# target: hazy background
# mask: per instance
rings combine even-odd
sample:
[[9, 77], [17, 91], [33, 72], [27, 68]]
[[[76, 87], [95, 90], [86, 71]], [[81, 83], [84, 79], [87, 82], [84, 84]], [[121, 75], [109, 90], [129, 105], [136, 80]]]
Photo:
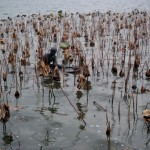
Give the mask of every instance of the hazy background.
[[76, 11], [83, 12], [87, 12], [91, 11], [98, 10], [101, 12], [104, 12], [108, 10], [117, 11], [128, 11], [137, 8], [137, 9], [146, 10], [150, 12], [150, 0], [0, 0], [0, 18], [4, 18], [8, 16], [15, 16], [19, 14], [28, 14], [37, 13], [39, 12], [44, 13], [55, 12], [61, 9], [61, 10], [69, 12], [78, 12]]

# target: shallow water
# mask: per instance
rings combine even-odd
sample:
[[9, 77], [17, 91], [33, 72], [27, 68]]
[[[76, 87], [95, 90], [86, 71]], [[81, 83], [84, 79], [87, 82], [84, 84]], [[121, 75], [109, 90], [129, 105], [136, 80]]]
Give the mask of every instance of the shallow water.
[[[65, 79], [64, 81], [60, 83], [67, 96], [66, 97], [60, 87], [59, 83], [55, 83], [54, 92], [55, 97], [52, 96], [49, 104], [49, 90], [51, 86], [48, 79], [43, 83], [41, 77], [38, 86], [34, 72], [34, 54], [29, 61], [33, 63], [27, 67], [27, 73], [25, 75], [19, 90], [20, 90], [21, 94], [20, 98], [17, 101], [14, 96], [15, 90], [15, 80], [13, 80], [12, 74], [9, 74], [8, 79], [8, 87], [11, 88], [11, 92], [7, 94], [8, 90], [1, 96], [1, 103], [6, 95], [6, 93], [9, 103], [11, 112], [11, 116], [6, 125], [6, 131], [8, 135], [12, 135], [13, 140], [10, 144], [6, 144], [3, 139], [4, 136], [2, 123], [0, 123], [0, 148], [3, 150], [28, 150], [32, 149], [37, 150], [102, 150], [148, 150], [150, 146], [145, 144], [149, 138], [149, 134], [147, 134], [147, 130], [142, 116], [142, 112], [149, 101], [150, 92], [138, 95], [138, 111], [134, 118], [132, 114], [132, 107], [130, 117], [128, 117], [128, 106], [121, 95], [124, 87], [124, 80], [118, 76], [114, 76], [111, 71], [107, 72], [107, 68], [104, 67], [105, 76], [102, 75], [102, 69], [99, 77], [95, 77], [93, 76], [89, 77], [90, 89], [88, 92], [88, 98], [86, 87], [79, 92], [74, 83], [74, 74], [67, 74], [64, 76], [61, 70], [61, 77]], [[98, 0], [86, 0], [88, 1], [80, 0], [73, 1], [69, 0], [64, 1], [60, 0], [56, 0], [50, 3], [48, 0], [34, 0], [30, 1], [24, 0], [1, 0], [0, 9], [0, 18], [7, 18], [9, 15], [13, 17], [19, 14], [24, 14], [57, 12], [59, 10], [70, 12], [87, 12], [97, 10], [101, 12], [105, 12], [109, 10], [119, 12], [121, 11], [126, 12], [136, 8], [138, 9], [150, 11], [150, 6], [149, 8], [150, 1], [136, 0], [127, 0], [129, 1], [117, 0], [106, 1]], [[98, 109], [92, 102], [96, 102], [108, 110], [107, 114], [111, 124], [112, 132], [109, 143], [106, 136], [106, 112]], [[68, 102], [67, 97], [68, 97], [76, 108], [80, 111], [85, 113], [86, 126], [82, 121], [78, 119], [78, 116], [75, 111]], [[111, 106], [112, 92], [112, 81], [117, 81], [113, 111]], [[147, 89], [150, 89], [150, 81], [148, 80], [139, 78], [137, 84], [140, 88], [143, 81]], [[87, 47], [86, 51], [87, 57], [91, 57], [92, 53], [91, 48]], [[121, 109], [120, 118], [118, 115], [118, 106], [120, 102]], [[150, 54], [148, 50], [148, 55], [144, 57], [147, 58]], [[108, 78], [106, 77], [108, 72]], [[142, 62], [143, 65], [144, 60]]]
[[132, 10], [136, 8], [141, 10], [145, 10], [150, 11], [150, 0], [125, 0], [80, 0], [64, 0], [66, 1], [58, 0], [51, 1], [49, 0], [6, 0], [1, 0], [0, 5], [0, 10], [1, 10], [0, 14], [0, 18], [4, 18], [8, 16], [15, 16], [19, 14], [26, 14], [39, 13], [39, 12], [43, 13], [56, 12], [61, 9], [64, 11], [71, 12], [90, 12], [96, 10], [96, 11], [105, 12], [109, 10], [115, 11], [119, 11], [126, 12]]

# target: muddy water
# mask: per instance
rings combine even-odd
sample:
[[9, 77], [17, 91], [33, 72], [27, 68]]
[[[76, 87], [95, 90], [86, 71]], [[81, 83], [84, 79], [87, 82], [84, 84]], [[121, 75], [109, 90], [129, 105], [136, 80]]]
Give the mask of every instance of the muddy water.
[[[61, 70], [61, 77], [65, 79], [59, 83], [54, 83], [54, 96], [49, 97], [49, 89], [52, 89], [48, 79], [44, 81], [41, 77], [38, 86], [33, 67], [34, 56], [31, 56], [31, 65], [27, 67], [24, 79], [21, 83], [19, 90], [21, 94], [20, 98], [16, 100], [14, 96], [15, 90], [15, 80], [11, 73], [8, 76], [8, 87], [11, 88], [11, 92], [7, 94], [9, 90], [8, 88], [1, 97], [1, 102], [7, 97], [10, 105], [11, 115], [9, 120], [6, 125], [6, 133], [3, 133], [3, 126], [0, 122], [0, 149], [24, 150], [37, 149], [50, 150], [123, 150], [127, 149], [138, 150], [149, 149], [148, 145], [145, 144], [149, 138], [145, 124], [142, 116], [142, 112], [149, 101], [150, 92], [146, 92], [146, 94], [138, 94], [138, 109], [137, 113], [133, 115], [132, 107], [129, 115], [128, 106], [122, 94], [124, 90], [124, 79], [113, 75], [110, 70], [107, 73], [107, 68], [104, 67], [104, 77], [101, 70], [100, 76], [96, 77], [91, 73], [91, 77], [88, 78], [90, 86], [88, 92], [85, 88], [79, 91], [74, 84], [74, 75], [69, 73], [64, 75]], [[9, 1], [5, 1], [3, 0], [0, 5], [1, 9], [0, 17], [4, 18], [8, 16], [15, 16], [19, 14], [29, 14], [41, 12], [43, 13], [54, 12], [58, 11], [60, 9], [71, 12], [81, 11], [81, 12], [97, 10], [104, 12], [107, 10], [126, 11], [136, 8], [144, 10], [149, 10], [149, 1], [144, 1], [140, 0], [136, 1], [123, 1], [113, 0], [104, 2], [87, 0], [89, 1], [70, 1], [68, 0], [63, 3], [57, 0], [49, 4], [48, 0], [43, 3], [43, 1]], [[98, 107], [93, 103], [94, 101], [101, 105], [105, 110], [107, 107], [107, 113], [111, 126], [112, 133], [111, 134], [110, 141], [107, 140], [106, 133], [106, 112]], [[86, 126], [78, 116], [76, 112], [68, 102], [67, 97], [70, 100], [77, 109], [85, 114], [84, 120], [86, 121]], [[139, 85], [139, 91], [143, 81], [147, 89], [150, 89], [150, 81], [144, 78], [144, 82], [140, 77], [136, 84]], [[111, 103], [113, 90], [112, 83], [115, 79], [117, 83], [116, 86], [113, 108]], [[93, 48], [88, 46], [86, 49], [87, 58], [91, 58]], [[5, 134], [13, 136], [13, 140], [8, 144], [4, 138]], [[129, 85], [130, 83], [129, 93], [133, 93], [131, 88], [132, 84], [130, 79]], [[118, 108], [120, 102], [120, 118], [118, 114]], [[149, 50], [145, 59], [150, 55]], [[60, 84], [64, 88], [61, 91]], [[67, 96], [66, 98], [63, 92], [64, 91]], [[61, 62], [61, 56], [58, 61]], [[142, 64], [145, 63], [143, 59]], [[132, 95], [130, 95], [130, 96], [132, 100]]]

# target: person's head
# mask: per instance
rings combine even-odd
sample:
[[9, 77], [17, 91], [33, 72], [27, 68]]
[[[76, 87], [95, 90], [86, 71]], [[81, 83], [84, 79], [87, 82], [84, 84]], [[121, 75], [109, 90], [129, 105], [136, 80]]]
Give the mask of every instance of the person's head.
[[51, 55], [55, 55], [57, 51], [57, 48], [53, 47], [50, 49], [50, 53]]

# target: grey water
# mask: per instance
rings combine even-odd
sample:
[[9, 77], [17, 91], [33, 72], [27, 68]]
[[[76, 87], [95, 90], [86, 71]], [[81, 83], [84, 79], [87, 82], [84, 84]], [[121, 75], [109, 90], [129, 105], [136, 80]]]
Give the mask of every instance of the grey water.
[[[142, 115], [143, 108], [149, 100], [150, 93], [142, 94], [138, 96], [138, 116], [135, 121], [132, 117], [129, 125], [128, 119], [128, 110], [127, 106], [121, 97], [122, 81], [119, 77], [118, 81], [114, 105], [114, 110], [112, 113], [110, 102], [112, 94], [111, 83], [116, 78], [110, 75], [108, 84], [106, 79], [101, 78], [99, 82], [94, 80], [91, 76], [88, 82], [92, 84], [89, 93], [89, 100], [87, 105], [87, 92], [85, 89], [78, 92], [76, 87], [73, 84], [73, 80], [74, 76], [71, 74], [66, 74], [65, 78], [66, 80], [63, 86], [65, 92], [74, 105], [80, 110], [84, 111], [85, 115], [86, 125], [80, 120], [79, 120], [77, 115], [73, 108], [71, 107], [59, 86], [58, 83], [54, 83], [55, 85], [54, 91], [55, 97], [51, 97], [51, 106], [49, 107], [49, 84], [45, 83], [41, 84], [38, 86], [33, 72], [34, 72], [33, 66], [29, 66], [20, 90], [21, 94], [20, 98], [17, 101], [14, 96], [15, 88], [15, 81], [13, 76], [8, 74], [8, 88], [12, 83], [11, 93], [7, 94], [10, 106], [11, 115], [6, 127], [7, 135], [12, 135], [13, 141], [8, 144], [4, 138], [3, 127], [2, 123], [0, 121], [0, 149], [5, 150], [81, 150], [149, 150], [150, 146], [145, 144], [149, 138], [146, 129]], [[150, 0], [52, 0], [0, 0], [0, 18], [3, 19], [9, 17], [7, 16], [13, 17], [24, 14], [29, 15], [42, 13], [41, 14], [57, 13], [60, 9], [67, 13], [76, 12], [91, 12], [95, 11], [106, 12], [110, 10], [117, 12], [127, 12], [136, 9], [150, 11]], [[111, 142], [108, 141], [106, 135], [106, 112], [102, 111], [98, 111], [93, 102], [95, 101], [102, 105], [103, 107], [108, 109], [108, 117], [111, 122], [112, 131]], [[121, 118], [118, 118], [118, 104], [121, 100]], [[145, 80], [144, 81], [149, 89], [150, 87], [150, 82]], [[7, 90], [3, 96], [5, 97], [7, 93]], [[88, 52], [89, 56], [92, 53]], [[1, 103], [4, 100], [0, 99]]]
[[61, 9], [62, 10], [68, 12], [90, 12], [96, 10], [96, 11], [105, 12], [109, 10], [115, 11], [119, 11], [126, 12], [130, 10], [137, 9], [150, 11], [150, 0], [63, 0], [65, 1], [61, 0], [0, 0], [0, 18], [4, 18], [8, 16], [15, 16], [19, 14], [24, 14], [41, 13], [45, 13], [56, 12]]

